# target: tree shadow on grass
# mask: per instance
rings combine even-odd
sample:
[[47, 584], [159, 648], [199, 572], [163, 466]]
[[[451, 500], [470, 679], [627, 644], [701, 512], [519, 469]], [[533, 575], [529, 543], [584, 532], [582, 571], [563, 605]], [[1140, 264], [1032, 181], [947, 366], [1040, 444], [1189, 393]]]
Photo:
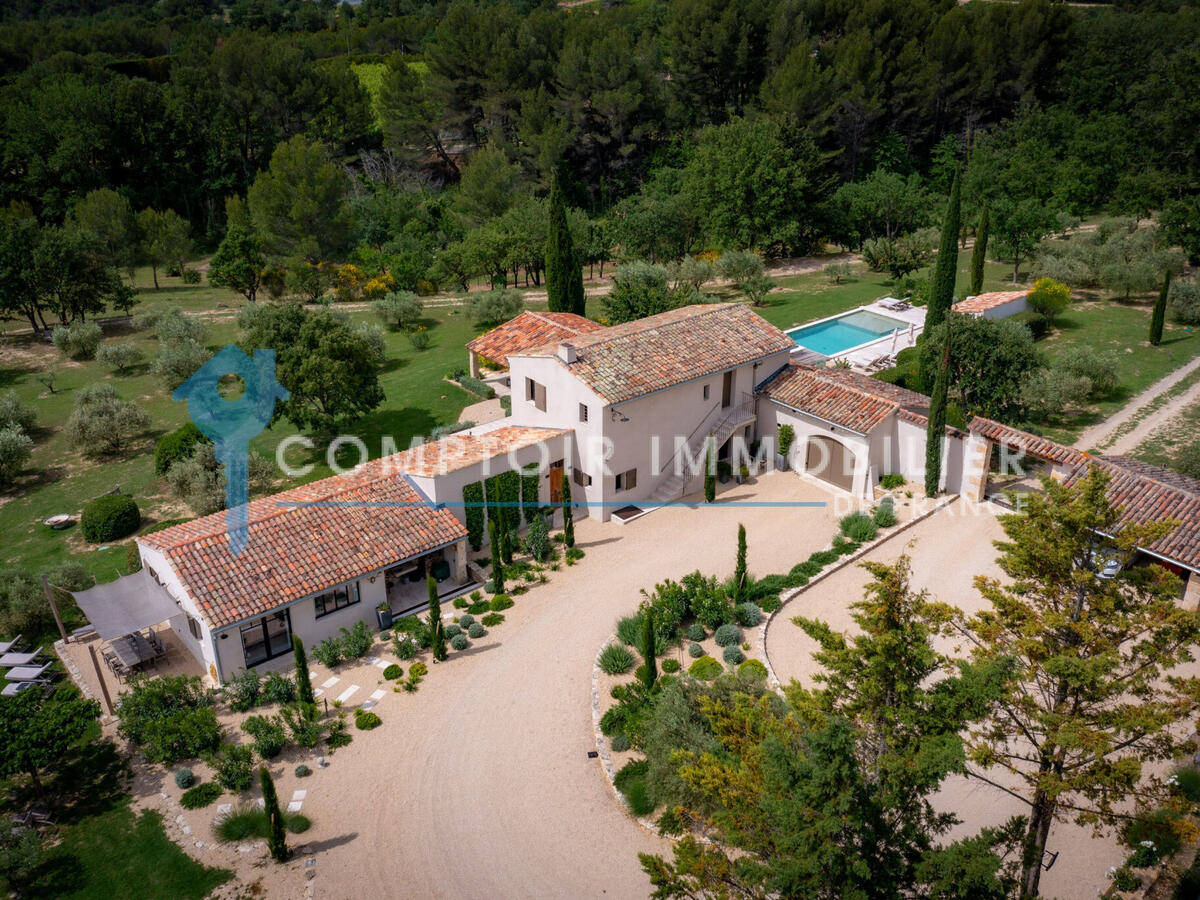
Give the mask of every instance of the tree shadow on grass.
[[82, 747], [61, 767], [50, 790], [54, 794], [59, 824], [72, 824], [85, 818], [106, 812], [126, 799], [125, 789], [130, 775], [129, 767], [112, 741], [102, 740], [89, 743]]

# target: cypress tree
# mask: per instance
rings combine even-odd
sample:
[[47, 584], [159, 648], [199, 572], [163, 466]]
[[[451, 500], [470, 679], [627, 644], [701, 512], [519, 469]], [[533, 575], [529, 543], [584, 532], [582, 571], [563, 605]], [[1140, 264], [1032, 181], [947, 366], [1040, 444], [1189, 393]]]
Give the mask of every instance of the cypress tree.
[[495, 520], [490, 518], [488, 525], [491, 549], [492, 585], [494, 594], [504, 593], [504, 585], [503, 564], [501, 556], [499, 533]]
[[293, 634], [292, 641], [295, 661], [298, 698], [301, 703], [310, 704], [315, 702], [305, 650], [301, 639]]
[[548, 232], [545, 252], [548, 307], [550, 311], [569, 312], [583, 315], [585, 299], [580, 262], [570, 232], [565, 202], [562, 195], [561, 182], [561, 168], [553, 174], [550, 191]]
[[734, 577], [734, 602], [741, 602], [744, 598], [747, 585], [747, 549], [746, 532], [743, 524], [739, 523], [737, 537], [737, 552]]
[[573, 521], [572, 498], [570, 480], [564, 475], [562, 486], [563, 533], [565, 547], [570, 548], [575, 546], [575, 538]]
[[1161, 342], [1170, 287], [1171, 274], [1169, 270], [1165, 276], [1163, 286], [1154, 308], [1150, 330], [1149, 341], [1151, 345], [1158, 346]]
[[657, 679], [656, 646], [654, 628], [654, 615], [652, 606], [647, 605], [643, 607], [641, 640], [639, 649], [644, 659], [644, 664], [642, 668], [642, 682], [645, 688], [649, 689], [653, 687]]
[[989, 209], [985, 200], [976, 230], [976, 236], [971, 259], [971, 283], [970, 292], [972, 296], [982, 293], [989, 229]]
[[961, 198], [960, 179], [956, 171], [952, 184], [949, 202], [943, 224], [924, 327], [924, 334], [930, 334], [936, 326], [944, 320], [952, 306], [957, 272], [958, 250], [957, 240], [960, 228]]
[[286, 842], [286, 825], [272, 777], [265, 766], [260, 766], [260, 779], [265, 811], [268, 817], [269, 827], [267, 839], [270, 855], [278, 863], [286, 862], [292, 856]]
[[503, 530], [500, 536], [500, 548], [501, 560], [503, 565], [508, 565], [512, 564], [514, 544], [514, 532], [507, 530]]
[[711, 503], [715, 501], [716, 489], [716, 476], [715, 471], [716, 465], [714, 439], [711, 433], [706, 440], [704, 488], [704, 494], [706, 502]]
[[936, 496], [939, 490], [942, 452], [945, 434], [947, 396], [948, 390], [950, 347], [950, 331], [947, 327], [941, 361], [935, 381], [930, 404], [928, 422], [925, 475], [925, 487], [928, 497]]
[[437, 661], [444, 661], [447, 657], [446, 642], [441, 617], [441, 606], [435, 579], [431, 576], [427, 576], [427, 585], [429, 597], [429, 609], [428, 622], [432, 639], [431, 647], [433, 659]]

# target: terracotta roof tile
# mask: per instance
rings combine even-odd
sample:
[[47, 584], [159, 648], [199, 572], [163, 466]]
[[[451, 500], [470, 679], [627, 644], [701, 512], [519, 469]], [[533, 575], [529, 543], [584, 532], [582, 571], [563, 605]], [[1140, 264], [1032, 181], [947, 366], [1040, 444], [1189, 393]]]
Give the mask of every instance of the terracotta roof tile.
[[505, 323], [479, 336], [466, 345], [468, 349], [498, 364], [508, 366], [508, 356], [552, 343], [558, 343], [605, 327], [600, 324], [573, 313], [539, 312], [527, 310]]
[[225, 627], [435, 548], [464, 538], [467, 532], [451, 511], [434, 508], [386, 458], [367, 463], [354, 470], [248, 503], [248, 546], [236, 557], [229, 548], [224, 511], [137, 538], [139, 543], [164, 553], [205, 618], [215, 628]]
[[[891, 388], [898, 392], [905, 390], [861, 375], [864, 384], [843, 376], [849, 373], [797, 364], [791, 364], [763, 386], [762, 393], [771, 399], [862, 434], [867, 434], [900, 408], [900, 399], [882, 388]], [[923, 400], [920, 394], [905, 392]]]
[[[606, 401], [614, 404], [754, 361], [771, 354], [795, 348], [793, 340], [742, 304], [708, 304], [688, 306], [577, 336], [569, 341], [578, 351], [574, 364], [559, 363]], [[557, 342], [510, 356], [533, 356], [557, 358]]]
[[557, 437], [570, 433], [571, 429], [559, 429], [515, 426], [504, 426], [481, 434], [459, 433], [397, 453], [389, 458], [396, 469], [416, 476], [431, 477], [460, 469]]
[[1056, 463], [1066, 465], [1076, 464], [1087, 458], [1087, 454], [1073, 448], [1067, 447], [1045, 438], [976, 415], [968, 424], [969, 431], [987, 438], [991, 441], [1021, 448], [1026, 454]]
[[955, 312], [966, 314], [979, 314], [1027, 296], [1028, 291], [1021, 290], [1019, 291], [1000, 291], [984, 293], [969, 297], [954, 304], [953, 308]]

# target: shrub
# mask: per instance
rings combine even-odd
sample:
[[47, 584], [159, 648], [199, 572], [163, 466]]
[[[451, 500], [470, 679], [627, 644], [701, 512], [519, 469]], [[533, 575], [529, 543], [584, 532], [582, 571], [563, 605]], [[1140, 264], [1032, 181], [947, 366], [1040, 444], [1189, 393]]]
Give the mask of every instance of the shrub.
[[880, 528], [885, 528], [894, 526], [897, 521], [894, 504], [891, 497], [885, 497], [874, 511], [873, 518], [874, 524]]
[[741, 630], [736, 624], [726, 624], [719, 627], [715, 632], [714, 639], [718, 646], [725, 647], [735, 645], [741, 641]]
[[548, 529], [545, 520], [538, 514], [529, 525], [529, 531], [525, 542], [527, 551], [537, 562], [544, 562], [554, 555], [554, 548], [549, 536]]
[[638, 816], [645, 816], [654, 811], [655, 804], [647, 788], [646, 780], [650, 764], [645, 760], [634, 760], [627, 763], [615, 776], [614, 784], [624, 797], [633, 813]]
[[498, 325], [518, 315], [524, 309], [523, 298], [518, 291], [502, 288], [472, 295], [469, 304], [469, 316], [474, 325], [481, 327]]
[[281, 718], [286, 724], [293, 740], [298, 746], [306, 748], [313, 748], [320, 742], [323, 731], [320, 719], [319, 709], [315, 703], [299, 702], [281, 709]]
[[344, 719], [338, 718], [330, 723], [328, 735], [326, 739], [326, 745], [332, 751], [348, 745], [353, 740], [353, 736], [348, 732]]
[[414, 663], [410, 668], [410, 672], [409, 677], [419, 679], [425, 676], [428, 672], [427, 666], [422, 662], [419, 661]]
[[1070, 409], [1078, 409], [1084, 406], [1091, 392], [1091, 381], [1085, 377], [1077, 376], [1057, 368], [1042, 368], [1027, 373], [1022, 379], [1020, 387], [1020, 398], [1030, 415], [1043, 422], [1055, 419]]
[[126, 448], [131, 437], [145, 430], [150, 423], [146, 411], [133, 402], [122, 400], [110, 384], [96, 383], [81, 389], [76, 395], [74, 406], [63, 430], [70, 445], [89, 457], [120, 452]]
[[839, 524], [842, 534], [851, 540], [859, 543], [874, 539], [877, 533], [877, 527], [869, 515], [864, 512], [860, 511], [848, 515], [842, 518]]
[[1099, 399], [1110, 397], [1117, 387], [1119, 379], [1117, 359], [1112, 353], [1100, 352], [1086, 345], [1064, 347], [1054, 362], [1054, 368], [1077, 378], [1086, 378], [1090, 384], [1089, 397]]
[[1176, 770], [1171, 779], [1177, 791], [1185, 798], [1194, 803], [1200, 803], [1200, 769], [1190, 766], [1185, 766]]
[[1179, 280], [1171, 283], [1169, 299], [1169, 308], [1175, 321], [1181, 324], [1191, 326], [1200, 325], [1200, 282], [1193, 280]]
[[480, 615], [486, 612], [490, 609], [489, 601], [480, 599], [480, 600], [472, 602], [467, 608], [467, 613], [474, 615]]
[[152, 679], [136, 675], [131, 682], [131, 689], [121, 695], [116, 708], [120, 732], [135, 745], [141, 748], [148, 760], [169, 765], [179, 760], [195, 758], [220, 746], [221, 730], [211, 706], [211, 693], [203, 688], [198, 677], [168, 676]]
[[264, 759], [272, 759], [280, 754], [287, 745], [287, 736], [282, 719], [277, 717], [251, 716], [243, 722], [242, 727], [253, 739], [254, 750]]
[[459, 385], [467, 391], [483, 399], [493, 399], [495, 396], [495, 391], [492, 387], [481, 380], [468, 375], [461, 375], [456, 380]]
[[[407, 335], [409, 341], [414, 350], [419, 351], [427, 349], [431, 343], [431, 338], [426, 328], [422, 326], [419, 326], [409, 331]], [[494, 390], [492, 395], [494, 396]]]
[[72, 359], [91, 359], [95, 354], [103, 337], [101, 327], [93, 322], [77, 322], [68, 326], [56, 325], [52, 332], [52, 341], [56, 349]]
[[267, 812], [255, 804], [241, 803], [214, 819], [213, 832], [217, 840], [226, 843], [240, 842], [253, 837], [265, 837], [269, 826], [269, 818]]
[[15, 426], [0, 428], [0, 484], [4, 485], [11, 484], [24, 468], [32, 455], [33, 441], [25, 433]]
[[423, 303], [417, 295], [408, 291], [389, 292], [382, 298], [372, 303], [372, 309], [379, 318], [388, 325], [401, 330], [415, 325], [422, 315], [423, 309]]
[[262, 679], [260, 673], [254, 669], [246, 669], [230, 678], [224, 687], [224, 694], [232, 712], [244, 712], [256, 706], [259, 701], [262, 690]]
[[755, 659], [746, 659], [738, 666], [738, 675], [758, 679], [765, 679], [769, 676], [766, 667], [763, 663]]
[[383, 676], [385, 680], [394, 681], [400, 679], [403, 675], [403, 671], [402, 667], [396, 664], [389, 664], [383, 671]]
[[721, 663], [709, 656], [703, 656], [694, 661], [689, 668], [689, 672], [692, 676], [701, 680], [710, 681], [722, 674], [723, 670]]
[[734, 645], [725, 647], [722, 656], [727, 664], [734, 666], [741, 664], [745, 659], [744, 654], [740, 648]]
[[116, 343], [102, 344], [96, 352], [96, 359], [99, 364], [113, 371], [117, 374], [123, 374], [141, 363], [144, 357], [141, 351], [132, 344], [122, 342]]
[[753, 602], [748, 601], [736, 605], [734, 609], [734, 616], [736, 623], [744, 627], [752, 627], [759, 624], [763, 614], [761, 608]]
[[1028, 329], [1034, 341], [1040, 340], [1050, 331], [1051, 321], [1037, 311], [1027, 310], [1010, 317], [1014, 321], [1023, 325]]
[[284, 704], [292, 702], [297, 698], [297, 686], [295, 681], [286, 674], [279, 672], [272, 672], [267, 675], [262, 684], [262, 702]]
[[311, 822], [305, 815], [298, 813], [289, 814], [285, 813], [286, 823], [286, 827], [289, 832], [295, 834], [300, 834], [306, 832], [311, 826]]
[[159, 352], [152, 362], [150, 368], [151, 373], [162, 378], [167, 387], [173, 390], [185, 381], [211, 358], [212, 354], [207, 348], [197, 341], [190, 338], [185, 338], [178, 341], [160, 344]]
[[339, 629], [341, 636], [341, 651], [343, 656], [348, 659], [358, 659], [367, 655], [374, 643], [374, 638], [372, 633], [365, 622], [359, 621], [349, 629], [343, 627]]
[[181, 768], [174, 773], [174, 779], [176, 786], [182, 789], [186, 789], [192, 787], [196, 782], [195, 776], [191, 769], [187, 768]]
[[444, 626], [443, 629], [444, 635], [448, 638], [452, 638], [462, 632], [462, 628], [457, 624], [451, 623]]
[[196, 809], [209, 806], [219, 798], [223, 792], [222, 788], [214, 782], [207, 782], [195, 786], [185, 791], [179, 800], [184, 809]]
[[476, 622], [470, 626], [467, 633], [471, 639], [478, 639], [484, 637], [487, 633], [486, 628], [478, 622]]
[[488, 613], [482, 617], [481, 622], [482, 625], [488, 628], [494, 627], [502, 623], [505, 619], [504, 615], [500, 613]]
[[465, 650], [469, 645], [469, 640], [465, 634], [459, 633], [450, 639], [450, 644], [451, 648], [457, 651]]
[[475, 621], [474, 616], [468, 613], [459, 617], [458, 624], [461, 628], [469, 628]]
[[490, 599], [489, 609], [493, 612], [499, 612], [510, 608], [515, 604], [509, 595], [501, 593], [494, 596]]
[[694, 659], [702, 658], [705, 654], [704, 648], [698, 643], [691, 643], [688, 648], [688, 654]]
[[1155, 865], [1162, 859], [1174, 855], [1182, 848], [1181, 835], [1190, 827], [1185, 817], [1170, 809], [1160, 808], [1143, 817], [1132, 820], [1124, 828], [1121, 836], [1124, 844], [1134, 849], [1135, 859], [1130, 859], [1130, 864], [1143, 868]]
[[889, 490], [901, 487], [905, 484], [905, 479], [903, 475], [897, 474], [888, 474], [881, 477], [880, 484], [883, 489]]
[[1125, 864], [1113, 870], [1111, 874], [1113, 888], [1119, 891], [1137, 891], [1141, 886], [1141, 882], [1137, 875]]
[[107, 494], [85, 503], [80, 521], [84, 538], [93, 543], [101, 543], [118, 540], [136, 532], [141, 523], [139, 507], [133, 498], [125, 494]]
[[671, 674], [680, 670], [680, 662], [674, 658], [667, 658], [662, 661], [661, 668], [664, 673]]
[[615, 752], [624, 752], [630, 750], [630, 743], [628, 738], [623, 734], [616, 734], [610, 741], [611, 749]]
[[181, 272], [181, 277], [184, 284], [189, 285], [198, 285], [201, 279], [200, 272], [195, 269], [184, 267]]
[[32, 431], [36, 425], [36, 414], [33, 408], [23, 403], [16, 391], [11, 389], [0, 395], [0, 429], [15, 428], [26, 433]]
[[763, 611], [768, 614], [776, 612], [781, 608], [782, 602], [778, 592], [760, 598], [760, 606]]
[[378, 715], [372, 711], [357, 708], [355, 712], [355, 725], [358, 730], [372, 730], [382, 724], [382, 721]]
[[707, 633], [703, 626], [698, 623], [694, 623], [687, 629], [687, 636], [690, 641], [702, 641], [707, 637]]
[[393, 641], [392, 647], [395, 654], [399, 659], [407, 661], [415, 658], [418, 654], [420, 648], [411, 636], [406, 635]]
[[243, 745], [224, 744], [218, 755], [211, 760], [215, 779], [224, 789], [232, 793], [247, 791], [253, 782], [252, 755], [250, 747]]
[[617, 623], [616, 632], [618, 639], [627, 646], [636, 647], [640, 641], [641, 631], [641, 614], [621, 618]]
[[688, 601], [690, 612], [699, 623], [708, 630], [713, 630], [731, 620], [732, 608], [729, 598], [715, 577], [706, 577], [697, 571], [683, 577], [682, 582]]
[[619, 675], [629, 671], [635, 660], [631, 651], [621, 644], [612, 643], [605, 647], [599, 657], [598, 662], [602, 671], [609, 675]]
[[300, 764], [295, 767], [294, 774], [297, 778], [302, 778], [310, 776], [312, 774], [312, 770], [306, 764]]
[[164, 475], [175, 463], [191, 458], [198, 444], [211, 442], [193, 423], [189, 422], [183, 426], [162, 436], [156, 443], [154, 454], [154, 467], [156, 475]]
[[334, 668], [342, 662], [343, 643], [339, 638], [331, 637], [322, 641], [311, 648], [311, 653], [314, 658], [329, 668]]
[[1036, 279], [1032, 290], [1027, 295], [1027, 303], [1030, 308], [1052, 322], [1055, 317], [1067, 309], [1070, 302], [1070, 290], [1067, 285], [1046, 277]]

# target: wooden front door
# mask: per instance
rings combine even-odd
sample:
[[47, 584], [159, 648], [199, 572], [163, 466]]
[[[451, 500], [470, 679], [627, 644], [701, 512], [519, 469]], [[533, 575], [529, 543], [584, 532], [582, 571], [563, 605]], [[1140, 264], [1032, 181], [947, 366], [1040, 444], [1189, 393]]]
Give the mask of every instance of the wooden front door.
[[564, 473], [564, 462], [560, 460], [551, 463], [549, 472], [550, 500], [551, 504], [561, 504], [562, 500], [562, 484]]
[[727, 408], [731, 405], [733, 390], [733, 370], [724, 373], [722, 387], [722, 408]]

